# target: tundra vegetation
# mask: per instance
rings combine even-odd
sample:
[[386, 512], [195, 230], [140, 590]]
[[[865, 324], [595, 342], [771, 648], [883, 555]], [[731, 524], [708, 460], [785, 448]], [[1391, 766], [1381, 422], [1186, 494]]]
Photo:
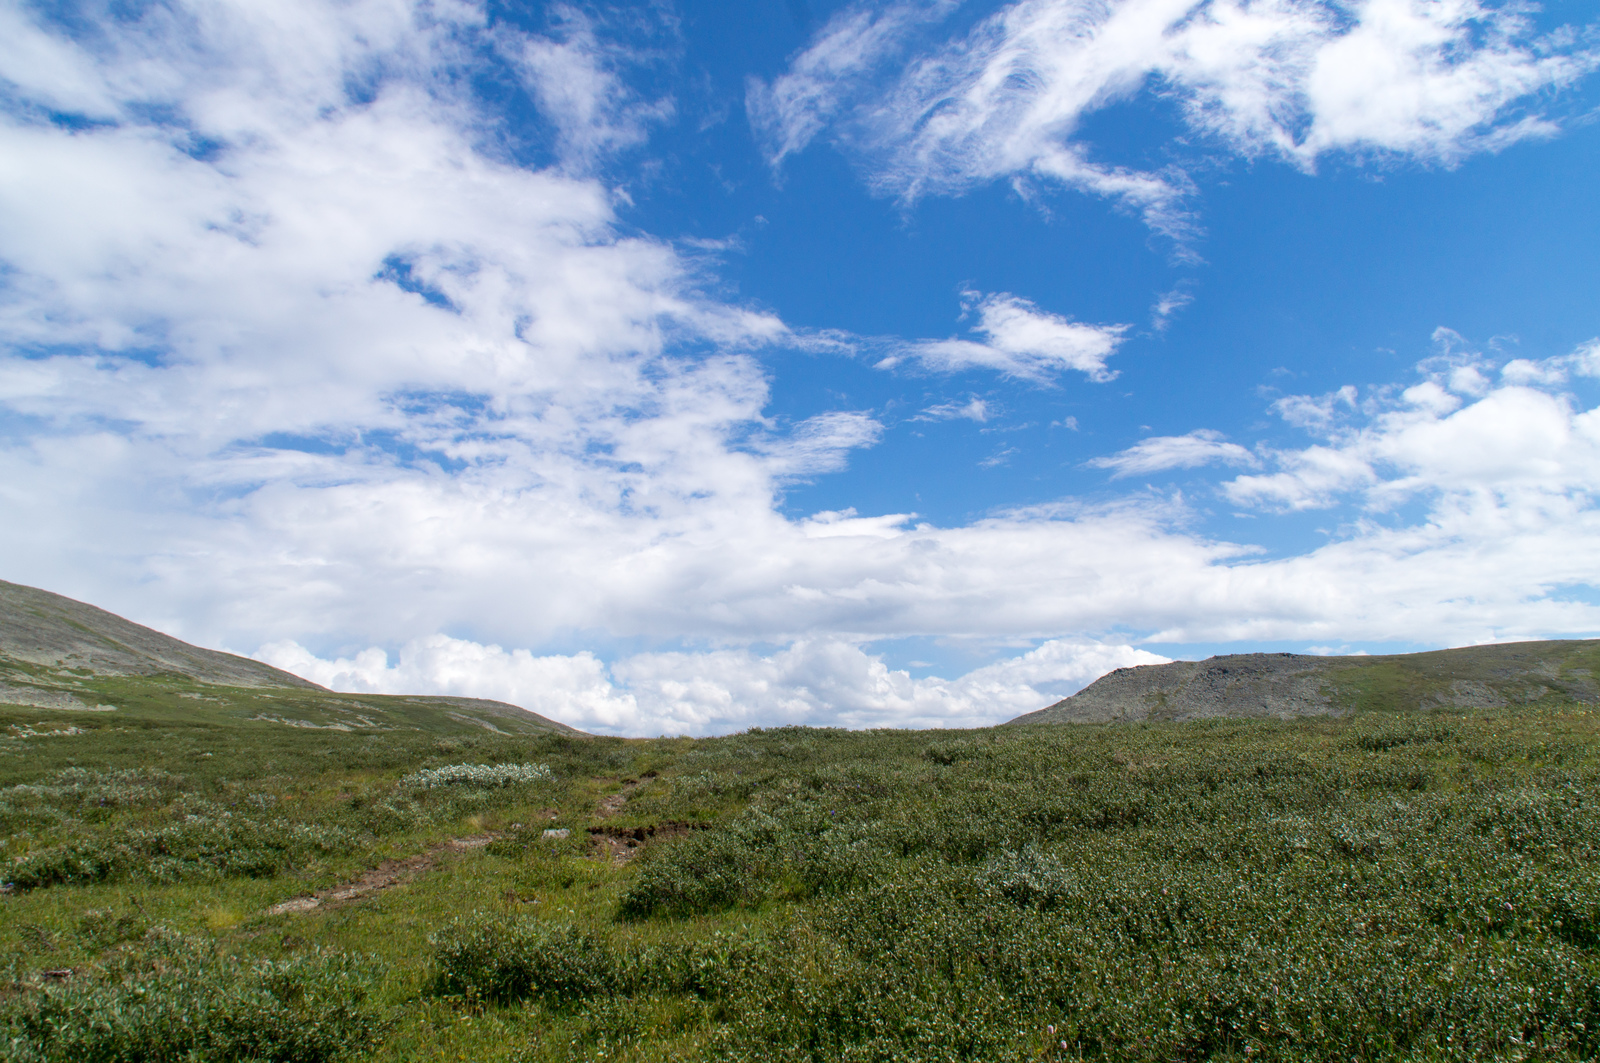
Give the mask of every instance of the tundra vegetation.
[[1343, 718], [1015, 726], [957, 733], [776, 728], [711, 739], [622, 740], [555, 733], [502, 734], [438, 710], [312, 727], [327, 692], [230, 688], [152, 675], [83, 680], [85, 711], [0, 706], [0, 955], [0, 1057], [13, 1061], [322, 1060], [1341, 1060], [1594, 1059], [1600, 1046], [1600, 741], [1592, 706], [1551, 698], [1512, 707], [1394, 712], [1372, 707]]

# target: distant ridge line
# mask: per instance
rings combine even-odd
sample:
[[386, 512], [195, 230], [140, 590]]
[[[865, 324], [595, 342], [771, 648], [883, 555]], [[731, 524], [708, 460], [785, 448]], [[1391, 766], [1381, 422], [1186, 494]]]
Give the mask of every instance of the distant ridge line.
[[1128, 722], [1217, 718], [1292, 718], [1342, 715], [1366, 709], [1415, 710], [1450, 707], [1489, 708], [1553, 699], [1593, 704], [1600, 701], [1600, 640], [1546, 640], [1459, 648], [1398, 655], [1332, 657], [1286, 653], [1239, 654], [1117, 669], [1077, 693], [1045, 708], [1010, 720], [1007, 724]]

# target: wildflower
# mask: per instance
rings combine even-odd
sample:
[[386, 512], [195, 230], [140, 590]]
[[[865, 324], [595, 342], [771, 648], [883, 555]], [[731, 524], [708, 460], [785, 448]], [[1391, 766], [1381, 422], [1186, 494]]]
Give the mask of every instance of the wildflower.
[[482, 787], [494, 787], [510, 785], [554, 781], [554, 776], [546, 764], [479, 765], [460, 764], [418, 771], [400, 779], [398, 785], [402, 789], [431, 789], [444, 786], [459, 785]]

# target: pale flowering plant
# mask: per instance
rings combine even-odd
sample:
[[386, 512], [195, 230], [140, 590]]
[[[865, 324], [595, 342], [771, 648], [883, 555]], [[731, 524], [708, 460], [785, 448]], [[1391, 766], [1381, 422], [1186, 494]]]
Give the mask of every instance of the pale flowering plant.
[[516, 785], [555, 782], [555, 776], [546, 764], [497, 764], [496, 765], [462, 764], [420, 770], [402, 777], [397, 785], [402, 790], [425, 790], [446, 787], [495, 788]]

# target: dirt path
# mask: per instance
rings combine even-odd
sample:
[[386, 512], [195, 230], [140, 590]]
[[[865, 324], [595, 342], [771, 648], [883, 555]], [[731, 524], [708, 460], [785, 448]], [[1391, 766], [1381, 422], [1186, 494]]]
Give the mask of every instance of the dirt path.
[[285, 901], [266, 909], [263, 914], [275, 915], [306, 911], [359, 899], [411, 880], [435, 867], [443, 856], [483, 848], [499, 836], [493, 833], [488, 833], [453, 839], [430, 846], [425, 852], [397, 860], [388, 860], [365, 872], [353, 881]]
[[[603, 826], [587, 828], [594, 844], [594, 855], [604, 857], [613, 863], [625, 863], [638, 854], [645, 836], [632, 829]], [[594, 813], [595, 818], [606, 819], [618, 814], [641, 783], [637, 778], [623, 781], [620, 792], [605, 796], [598, 801]]]
[[595, 818], [609, 818], [619, 813], [642, 782], [638, 779], [627, 779], [622, 784], [622, 788], [619, 792], [605, 796], [598, 801], [594, 813]]
[[[437, 867], [443, 857], [485, 847], [500, 836], [492, 831], [435, 844], [419, 854], [399, 859], [388, 860], [364, 872], [355, 880], [287, 900], [264, 910], [265, 915], [276, 915], [309, 911], [350, 902], [411, 881]], [[593, 843], [593, 856], [623, 865], [639, 854], [647, 842], [672, 837], [705, 828], [704, 824], [670, 822], [638, 827], [622, 827], [605, 824], [589, 827], [587, 831]], [[598, 799], [593, 815], [595, 819], [609, 819], [619, 814], [636, 789], [655, 775], [652, 771], [638, 779], [625, 780], [620, 791]], [[542, 814], [554, 819], [559, 813], [552, 809]]]

